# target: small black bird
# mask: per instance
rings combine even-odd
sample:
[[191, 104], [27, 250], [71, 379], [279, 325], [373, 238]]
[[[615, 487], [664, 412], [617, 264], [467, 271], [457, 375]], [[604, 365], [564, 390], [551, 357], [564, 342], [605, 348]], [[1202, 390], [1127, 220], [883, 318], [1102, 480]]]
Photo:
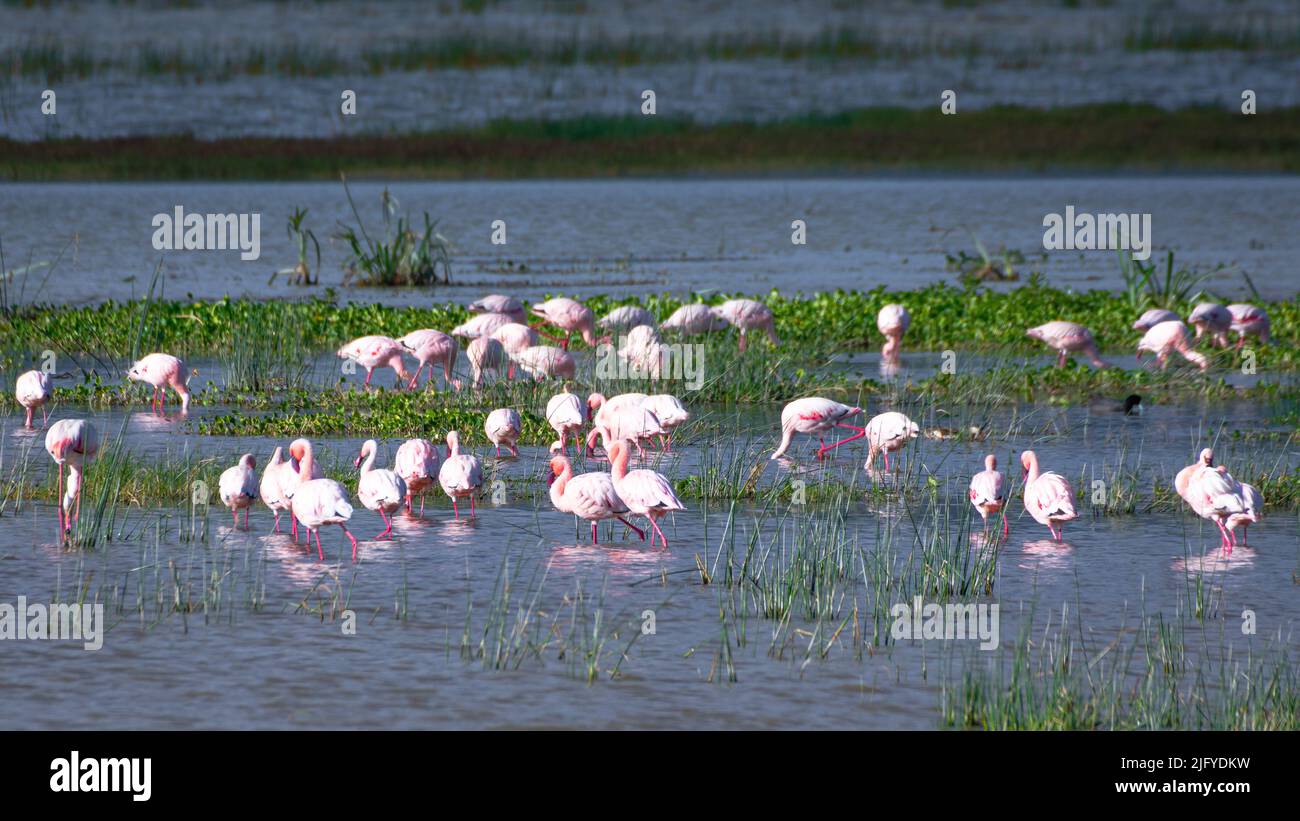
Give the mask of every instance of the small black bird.
[[1131, 394], [1126, 398], [1121, 406], [1116, 408], [1127, 415], [1139, 415], [1143, 412], [1141, 395]]

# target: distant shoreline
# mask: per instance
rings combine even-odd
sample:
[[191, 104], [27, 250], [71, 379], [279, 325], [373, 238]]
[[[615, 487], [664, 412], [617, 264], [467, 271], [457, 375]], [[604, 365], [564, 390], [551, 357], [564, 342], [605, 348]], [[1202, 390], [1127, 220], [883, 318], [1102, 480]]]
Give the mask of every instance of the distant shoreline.
[[663, 117], [583, 118], [570, 120], [497, 122], [481, 128], [412, 134], [285, 138], [252, 137], [205, 140], [189, 136], [157, 136], [24, 142], [0, 138], [0, 179], [7, 181], [334, 180], [343, 172], [353, 179], [419, 180], [881, 174], [924, 172], [937, 174], [1206, 173], [1300, 173], [1300, 107], [1246, 115], [1227, 109], [1200, 107], [1169, 111], [1146, 105], [1105, 104], [1046, 110], [1002, 106], [946, 116], [933, 109], [867, 108], [835, 115], [813, 115], [765, 124], [732, 123], [705, 125]]

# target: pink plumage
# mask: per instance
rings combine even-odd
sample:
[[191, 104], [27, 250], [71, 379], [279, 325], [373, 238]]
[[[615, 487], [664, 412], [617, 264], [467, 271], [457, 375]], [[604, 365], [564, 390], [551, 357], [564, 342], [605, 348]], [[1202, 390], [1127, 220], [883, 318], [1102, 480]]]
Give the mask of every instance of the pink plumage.
[[660, 329], [666, 331], [675, 331], [687, 336], [697, 335], [727, 328], [727, 322], [716, 314], [709, 306], [701, 303], [682, 305], [660, 325]]
[[390, 537], [392, 530], [392, 516], [404, 502], [407, 496], [407, 488], [405, 482], [397, 472], [393, 470], [374, 467], [378, 442], [370, 438], [363, 444], [354, 465], [360, 472], [357, 488], [357, 497], [364, 507], [381, 515], [386, 527], [375, 539], [384, 539]]
[[1064, 367], [1069, 353], [1080, 353], [1085, 355], [1094, 366], [1099, 368], [1106, 367], [1105, 362], [1101, 360], [1091, 331], [1082, 325], [1066, 321], [1054, 321], [1027, 330], [1025, 335], [1043, 342], [1058, 352], [1058, 367]]
[[394, 469], [404, 482], [407, 489], [406, 503], [408, 511], [413, 510], [413, 497], [418, 495], [421, 499], [421, 517], [424, 510], [425, 495], [432, 487], [438, 475], [442, 460], [441, 454], [435, 445], [423, 438], [415, 438], [406, 440], [397, 450], [394, 460]]
[[475, 495], [483, 484], [482, 470], [478, 459], [472, 455], [459, 453], [459, 434], [455, 431], [449, 431], [446, 437], [448, 454], [439, 471], [438, 477], [439, 483], [446, 494], [452, 501], [456, 518], [459, 520], [458, 499], [468, 498], [471, 503], [471, 517], [476, 516]]
[[503, 326], [516, 322], [515, 318], [508, 314], [500, 313], [486, 313], [473, 316], [464, 323], [454, 328], [450, 333], [454, 336], [469, 338], [476, 338], [482, 336], [489, 336]]
[[871, 418], [863, 430], [869, 446], [868, 455], [865, 469], [869, 471], [873, 469], [876, 456], [883, 455], [886, 472], [891, 469], [888, 454], [900, 450], [919, 435], [919, 426], [904, 414], [899, 412], [886, 412]]
[[418, 367], [408, 386], [411, 390], [417, 387], [420, 373], [426, 366], [430, 369], [426, 385], [433, 383], [434, 365], [441, 366], [447, 386], [460, 390], [460, 381], [454, 378], [452, 374], [459, 347], [455, 337], [434, 329], [422, 329], [411, 332], [397, 340], [417, 361]]
[[1137, 359], [1140, 361], [1144, 352], [1154, 353], [1161, 370], [1167, 366], [1168, 358], [1172, 353], [1178, 353], [1202, 370], [1208, 369], [1209, 363], [1205, 356], [1192, 349], [1192, 335], [1188, 328], [1179, 320], [1171, 320], [1157, 323], [1147, 331], [1137, 346]]
[[26, 415], [25, 425], [29, 430], [33, 428], [34, 410], [41, 407], [43, 416], [43, 426], [48, 420], [48, 416], [44, 408], [52, 394], [51, 384], [48, 375], [42, 371], [30, 370], [20, 375], [16, 381], [15, 396], [18, 403], [25, 409]]
[[570, 460], [562, 455], [556, 455], [551, 459], [548, 479], [550, 483], [549, 496], [555, 508], [560, 511], [570, 513], [591, 523], [592, 543], [597, 544], [597, 525], [599, 521], [616, 518], [637, 532], [644, 540], [644, 532], [629, 523], [622, 515], [630, 510], [618, 494], [611, 474], [602, 472], [586, 473], [574, 477]]
[[468, 308], [471, 312], [483, 314], [490, 313], [503, 314], [512, 318], [515, 322], [522, 323], [526, 321], [526, 311], [524, 303], [520, 300], [510, 296], [499, 294], [490, 294], [469, 304]]
[[1188, 323], [1196, 328], [1195, 338], [1199, 340], [1204, 335], [1209, 335], [1217, 347], [1228, 347], [1228, 341], [1227, 335], [1232, 323], [1232, 315], [1226, 307], [1219, 303], [1199, 303], [1188, 317]]
[[[86, 464], [94, 458], [99, 449], [99, 438], [97, 430], [90, 421], [77, 419], [64, 419], [51, 425], [45, 438], [45, 448], [56, 464], [58, 473], [58, 494], [60, 498], [59, 521], [61, 533], [70, 531], [74, 520], [79, 521], [79, 506], [81, 494], [82, 474]], [[64, 466], [68, 467], [67, 492], [63, 486]], [[69, 515], [75, 502], [75, 514]]]
[[[770, 458], [774, 460], [784, 455], [789, 449], [794, 433], [817, 435], [821, 446], [818, 452], [818, 459], [828, 450], [844, 442], [860, 438], [864, 429], [844, 424], [844, 420], [862, 412], [861, 408], [840, 403], [821, 397], [805, 397], [786, 404], [781, 413], [782, 438], [776, 450]], [[842, 441], [828, 448], [824, 442], [824, 435], [836, 426], [857, 430], [858, 435]]]
[[[997, 468], [996, 455], [990, 454], [985, 457], [985, 469], [973, 475], [969, 487], [969, 499], [981, 516], [986, 529], [988, 516], [1003, 511], [1006, 499], [1004, 489], [1005, 477]], [[1005, 516], [1003, 516], [1004, 536], [1009, 532], [1009, 528]]]
[[142, 381], [154, 387], [154, 395], [152, 405], [157, 412], [162, 412], [165, 402], [165, 388], [170, 387], [178, 394], [182, 403], [182, 413], [187, 413], [191, 394], [187, 387], [189, 375], [184, 362], [173, 356], [163, 353], [150, 353], [134, 363], [127, 372], [127, 377], [133, 381]]
[[1250, 304], [1232, 304], [1226, 307], [1231, 317], [1230, 329], [1238, 334], [1237, 349], [1243, 346], [1246, 335], [1255, 335], [1261, 343], [1268, 344], [1270, 340], [1270, 320], [1267, 312], [1263, 309]]
[[403, 355], [407, 349], [395, 339], [380, 335], [372, 335], [356, 339], [340, 348], [337, 353], [340, 358], [352, 360], [366, 369], [365, 386], [369, 386], [374, 370], [381, 367], [393, 368], [401, 382], [411, 382], [412, 375], [405, 366]]
[[514, 356], [514, 362], [526, 372], [539, 381], [548, 378], [557, 378], [572, 379], [576, 374], [576, 361], [572, 355], [563, 349], [551, 346], [533, 346], [524, 349]]
[[227, 469], [220, 475], [218, 485], [220, 497], [223, 503], [232, 513], [234, 525], [238, 527], [238, 512], [243, 509], [245, 529], [248, 525], [248, 510], [258, 497], [259, 486], [255, 471], [256, 461], [252, 453], [244, 453], [236, 465]]
[[882, 349], [882, 357], [887, 360], [896, 361], [901, 350], [901, 339], [910, 326], [910, 315], [904, 306], [897, 304], [889, 304], [882, 307], [877, 316], [877, 327], [880, 333], [886, 337], [886, 342]]
[[1048, 527], [1054, 539], [1059, 542], [1063, 539], [1063, 524], [1078, 517], [1074, 504], [1074, 494], [1069, 482], [1062, 476], [1053, 472], [1040, 472], [1038, 457], [1032, 450], [1022, 452], [1021, 461], [1025, 472], [1024, 499], [1025, 508], [1036, 521]]
[[714, 315], [736, 328], [739, 334], [739, 351], [744, 352], [746, 348], [747, 335], [751, 331], [757, 330], [765, 332], [773, 346], [779, 346], [779, 341], [774, 326], [774, 314], [769, 307], [758, 301], [746, 299], [733, 299], [711, 309]]
[[544, 321], [566, 332], [566, 336], [562, 340], [562, 346], [566, 351], [573, 332], [579, 332], [586, 344], [593, 347], [599, 343], [595, 335], [595, 317], [590, 308], [575, 300], [562, 297], [557, 297], [532, 306], [532, 312]]
[[481, 336], [471, 340], [466, 350], [471, 372], [471, 385], [476, 389], [482, 386], [484, 379], [484, 374], [488, 371], [492, 371], [495, 379], [499, 378], [500, 369], [507, 359], [507, 355], [503, 344], [494, 337], [486, 336]]
[[631, 513], [646, 516], [650, 523], [653, 532], [650, 543], [653, 548], [655, 534], [659, 537], [665, 549], [669, 544], [656, 521], [667, 513], [686, 509], [665, 477], [656, 471], [645, 469], [627, 470], [630, 451], [625, 441], [619, 441], [612, 444], [609, 454], [611, 462], [611, 472], [616, 492]]

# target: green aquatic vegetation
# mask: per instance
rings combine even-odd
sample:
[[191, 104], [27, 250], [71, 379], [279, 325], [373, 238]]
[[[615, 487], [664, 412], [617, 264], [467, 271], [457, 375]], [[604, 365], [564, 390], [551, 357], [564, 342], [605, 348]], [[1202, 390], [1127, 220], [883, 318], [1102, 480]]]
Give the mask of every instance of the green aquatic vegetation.
[[408, 218], [401, 216], [396, 198], [385, 188], [381, 194], [381, 210], [383, 221], [383, 233], [373, 238], [367, 230], [343, 177], [345, 193], [357, 226], [341, 226], [337, 237], [349, 247], [349, 255], [344, 264], [344, 285], [379, 286], [416, 286], [433, 285], [439, 281], [439, 269], [442, 283], [451, 283], [450, 242], [436, 231], [437, 222], [423, 212], [423, 230], [418, 232]]

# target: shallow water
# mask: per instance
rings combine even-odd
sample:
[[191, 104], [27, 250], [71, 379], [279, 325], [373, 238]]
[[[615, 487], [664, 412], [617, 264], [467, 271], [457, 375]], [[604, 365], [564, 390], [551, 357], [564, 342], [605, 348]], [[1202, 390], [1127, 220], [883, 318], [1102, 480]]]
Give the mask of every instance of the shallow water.
[[[97, 653], [56, 642], [5, 642], [0, 684], [7, 694], [0, 722], [5, 727], [263, 728], [268, 727], [813, 727], [930, 728], [938, 725], [941, 674], [975, 650], [969, 642], [904, 642], [863, 653], [845, 634], [824, 658], [804, 659], [809, 635], [784, 633], [771, 651], [776, 623], [750, 616], [743, 647], [734, 647], [734, 684], [720, 658], [722, 586], [700, 584], [696, 557], [717, 576], [730, 538], [743, 548], [753, 530], [778, 553], [818, 520], [817, 506], [792, 506], [766, 514], [744, 502], [728, 525], [728, 504], [687, 499], [689, 511], [664, 522], [671, 548], [650, 550], [622, 528], [601, 527], [601, 545], [589, 545], [587, 528], [550, 509], [541, 477], [547, 454], [526, 445], [518, 458], [497, 459], [480, 447], [487, 475], [513, 479], [499, 504], [484, 498], [477, 520], [455, 522], [445, 498], [433, 495], [423, 520], [398, 516], [393, 543], [369, 541], [382, 527], [377, 515], [358, 508], [350, 525], [363, 543], [355, 566], [336, 527], [322, 533], [327, 560], [271, 531], [267, 509], [255, 507], [249, 531], [232, 530], [223, 510], [210, 511], [208, 541], [179, 541], [176, 533], [189, 533], [188, 511], [131, 511], [120, 526], [123, 537], [92, 553], [66, 552], [57, 545], [52, 507], [31, 504], [0, 519], [0, 600], [66, 598], [81, 584], [108, 606], [111, 630]], [[1148, 614], [1185, 612], [1197, 577], [1213, 591], [1203, 634], [1189, 626], [1189, 647], [1226, 643], [1240, 652], [1272, 635], [1295, 647], [1297, 540], [1295, 516], [1279, 511], [1249, 531], [1249, 544], [1223, 556], [1213, 527], [1183, 511], [1094, 518], [1086, 510], [1058, 546], [1020, 509], [1018, 483], [1012, 488], [1011, 536], [1000, 553], [994, 595], [1002, 608], [1000, 643], [1009, 648], [1032, 607], [1036, 625], [1059, 617], [1064, 606], [1093, 653]], [[1217, 460], [1239, 471], [1264, 465], [1290, 471], [1300, 458], [1294, 447], [1236, 441], [1216, 432], [1269, 427], [1253, 402], [1153, 406], [1136, 418], [1094, 408], [1021, 407], [1022, 431], [980, 443], [916, 440], [901, 454], [903, 476], [922, 483], [931, 475], [962, 516], [966, 480], [987, 451], [1013, 466], [1016, 452], [1033, 446], [1045, 464], [1077, 483], [1106, 475], [1123, 458], [1137, 469], [1144, 492], [1157, 476], [1168, 482], [1201, 443], [1214, 442]], [[897, 482], [897, 477], [865, 474], [859, 440], [820, 466], [811, 460], [811, 441], [798, 439], [790, 460], [767, 461], [780, 409], [772, 406], [735, 415], [735, 436], [702, 444], [683, 428], [673, 454], [648, 461], [673, 479], [739, 459], [763, 465], [763, 485], [793, 471], [811, 484], [827, 477], [855, 478], [860, 488], [847, 508], [844, 537], [868, 554], [882, 549], [893, 527], [893, 549], [906, 554], [917, 527], [926, 530], [926, 505], [883, 502], [865, 492], [873, 482]], [[479, 644], [501, 573], [513, 581], [508, 622], [537, 595], [535, 622], [570, 641], [565, 659], [554, 644], [537, 656], [510, 657], [502, 671], [459, 656], [467, 623], [471, 645]], [[274, 441], [190, 436], [180, 420], [159, 420], [138, 408], [91, 415], [103, 431], [125, 429], [126, 447], [148, 460], [189, 449], [230, 462], [245, 449], [267, 458]], [[589, 685], [568, 623], [580, 594], [602, 610], [605, 629], [624, 627], [601, 654], [598, 681]], [[222, 608], [155, 619], [155, 596], [176, 572], [196, 598], [207, 583], [221, 587]], [[36, 475], [48, 467], [37, 436], [9, 428], [5, 433], [6, 469], [32, 444]], [[337, 589], [357, 615], [357, 635], [344, 636], [340, 621], [312, 612]], [[321, 438], [316, 443], [324, 461], [352, 461], [359, 439]], [[1249, 607], [1259, 615], [1259, 637], [1241, 637], [1239, 613]], [[627, 646], [645, 610], [654, 610], [656, 630]], [[377, 464], [390, 464], [397, 441], [383, 443]], [[161, 515], [167, 535], [156, 550], [151, 532]], [[696, 419], [727, 418], [729, 411], [698, 408]], [[577, 469], [608, 469], [598, 458]]]
[[[722, 290], [805, 292], [830, 289], [913, 288], [956, 278], [945, 266], [944, 253], [976, 252], [972, 233], [992, 252], [1002, 245], [1025, 253], [1021, 277], [1040, 269], [1049, 284], [1078, 290], [1123, 288], [1114, 251], [1042, 252], [1043, 218], [1073, 204], [1079, 212], [1151, 213], [1155, 261], [1174, 248], [1178, 263], [1205, 272], [1224, 264], [1203, 286], [1228, 299], [1249, 297], [1247, 275], [1266, 299], [1290, 299], [1300, 288], [1294, 260], [1300, 252], [1300, 236], [1289, 223], [1300, 192], [1300, 180], [1294, 177], [906, 178], [715, 180], [640, 180], [402, 183], [390, 186], [402, 209], [416, 215], [427, 209], [453, 244], [453, 286], [433, 289], [338, 288], [346, 248], [329, 237], [340, 223], [353, 223], [341, 185], [328, 183], [202, 184], [20, 184], [0, 186], [0, 223], [7, 267], [54, 258], [75, 234], [78, 243], [56, 267], [18, 276], [9, 288], [10, 301], [84, 304], [143, 295], [161, 258], [165, 298], [300, 298], [323, 294], [325, 289], [266, 283], [274, 270], [294, 264], [297, 255], [282, 228], [293, 207], [309, 208], [308, 224], [323, 241], [323, 285], [336, 287], [341, 300], [403, 304], [466, 302], [493, 290], [531, 298], [547, 293], [628, 294]], [[152, 218], [179, 205], [196, 213], [261, 213], [261, 259], [243, 262], [236, 251], [155, 251]], [[355, 183], [352, 193], [370, 230], [379, 228], [379, 184]], [[792, 245], [790, 223], [806, 220], [808, 245]], [[507, 245], [492, 245], [492, 221], [505, 220]]]

